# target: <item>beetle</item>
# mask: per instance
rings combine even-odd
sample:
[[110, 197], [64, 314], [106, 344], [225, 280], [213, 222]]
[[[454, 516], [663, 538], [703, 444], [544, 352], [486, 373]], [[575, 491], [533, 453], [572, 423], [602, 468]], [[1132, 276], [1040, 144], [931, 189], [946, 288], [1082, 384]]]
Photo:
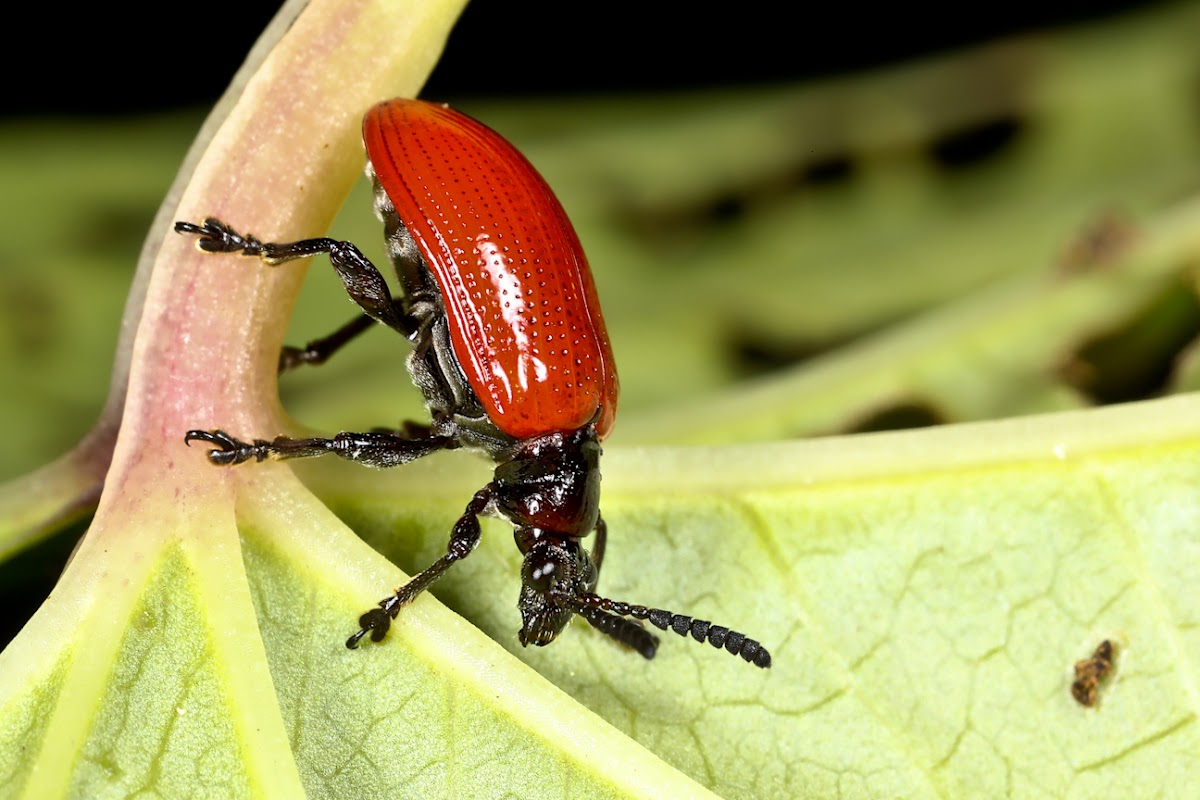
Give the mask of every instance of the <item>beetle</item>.
[[[372, 107], [363, 118], [363, 136], [376, 210], [385, 227], [387, 250], [403, 292], [394, 298], [379, 270], [352, 243], [323, 237], [278, 244], [240, 233], [218, 219], [175, 223], [177, 233], [194, 236], [201, 251], [252, 256], [271, 266], [324, 252], [363, 314], [325, 338], [281, 352], [279, 371], [321, 362], [377, 322], [403, 335], [413, 344], [406, 365], [432, 416], [429, 425], [405, 423], [401, 429], [338, 433], [330, 438], [238, 439], [221, 430], [188, 430], [184, 441], [212, 444], [207, 458], [219, 466], [331, 454], [372, 467], [393, 467], [444, 449], [465, 448], [483, 452], [495, 462], [494, 478], [473, 496], [451, 530], [446, 553], [358, 619], [360, 628], [345, 643], [354, 649], [365, 635], [381, 642], [401, 609], [475, 549], [481, 539], [480, 516], [498, 516], [513, 524], [515, 541], [523, 557], [519, 600], [521, 645], [551, 643], [575, 615], [650, 660], [659, 642], [639, 621], [723, 648], [760, 667], [770, 667], [771, 655], [760, 643], [728, 628], [664, 610], [612, 600], [595, 593], [608, 537], [599, 502], [601, 442], [613, 428], [619, 380], [593, 280], [578, 237], [559, 201], [531, 163], [495, 131], [448, 106], [410, 99], [392, 99]], [[596, 534], [590, 553], [582, 541]]]

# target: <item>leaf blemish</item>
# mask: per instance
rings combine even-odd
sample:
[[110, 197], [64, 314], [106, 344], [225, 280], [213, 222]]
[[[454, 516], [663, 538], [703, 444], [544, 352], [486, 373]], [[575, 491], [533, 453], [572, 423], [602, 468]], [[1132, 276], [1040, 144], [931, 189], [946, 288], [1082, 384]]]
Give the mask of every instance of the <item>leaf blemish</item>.
[[1074, 669], [1076, 678], [1071, 687], [1071, 694], [1078, 703], [1086, 707], [1093, 707], [1097, 704], [1100, 684], [1113, 672], [1114, 648], [1111, 641], [1106, 639], [1097, 646], [1091, 657], [1076, 662]]

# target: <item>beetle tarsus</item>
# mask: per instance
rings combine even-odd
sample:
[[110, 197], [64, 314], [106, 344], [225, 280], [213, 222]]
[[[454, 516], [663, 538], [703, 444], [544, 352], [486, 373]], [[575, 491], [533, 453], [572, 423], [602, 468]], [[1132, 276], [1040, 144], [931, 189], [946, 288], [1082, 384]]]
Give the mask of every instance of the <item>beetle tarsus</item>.
[[205, 252], [218, 253], [242, 252], [251, 256], [260, 255], [263, 251], [263, 245], [256, 237], [249, 235], [243, 236], [218, 219], [209, 217], [204, 219], [201, 225], [184, 221], [177, 221], [174, 228], [177, 233], [197, 235], [199, 237], [196, 242], [197, 247]]
[[185, 434], [184, 441], [189, 446], [194, 441], [203, 441], [216, 446], [207, 454], [211, 463], [222, 466], [241, 464], [252, 459], [261, 462], [269, 456], [271, 444], [264, 440], [256, 440], [252, 443], [246, 443], [234, 438], [222, 430], [218, 429], [210, 432], [202, 430], [190, 430]]
[[492, 497], [494, 487], [490, 483], [475, 494], [452, 529], [446, 553], [399, 588], [390, 596], [380, 601], [379, 606], [364, 613], [359, 618], [360, 630], [346, 641], [347, 648], [355, 649], [361, 638], [369, 632], [372, 642], [382, 641], [401, 608], [408, 604], [435, 582], [455, 563], [471, 554], [480, 542], [481, 529], [478, 517], [486, 508]]
[[359, 617], [360, 630], [348, 638], [345, 646], [350, 649], [356, 649], [360, 640], [369, 633], [371, 641], [380, 642], [385, 637], [396, 614], [398, 607], [393, 611], [389, 611], [385, 605], [387, 601], [382, 601], [379, 608], [371, 609]]

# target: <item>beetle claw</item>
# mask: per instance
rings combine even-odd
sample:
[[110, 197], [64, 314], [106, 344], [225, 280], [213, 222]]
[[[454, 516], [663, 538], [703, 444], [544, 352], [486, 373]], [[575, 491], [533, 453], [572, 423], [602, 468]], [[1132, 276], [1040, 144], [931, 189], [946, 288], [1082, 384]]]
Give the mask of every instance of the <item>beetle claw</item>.
[[237, 465], [253, 458], [261, 462], [268, 456], [268, 443], [258, 439], [252, 444], [243, 442], [234, 438], [222, 430], [218, 429], [210, 432], [202, 430], [190, 430], [185, 434], [184, 441], [189, 447], [192, 441], [203, 441], [216, 446], [208, 454], [209, 461], [216, 465]]
[[372, 642], [381, 642], [389, 630], [393, 618], [383, 607], [372, 609], [361, 615], [359, 621], [361, 629], [346, 640], [347, 649], [356, 649], [360, 640], [369, 633]]
[[203, 251], [213, 253], [243, 252], [248, 255], [260, 255], [263, 245], [253, 236], [243, 236], [218, 219], [209, 217], [204, 219], [201, 225], [184, 221], [176, 222], [174, 228], [177, 233], [195, 235], [199, 237], [196, 241], [197, 247]]

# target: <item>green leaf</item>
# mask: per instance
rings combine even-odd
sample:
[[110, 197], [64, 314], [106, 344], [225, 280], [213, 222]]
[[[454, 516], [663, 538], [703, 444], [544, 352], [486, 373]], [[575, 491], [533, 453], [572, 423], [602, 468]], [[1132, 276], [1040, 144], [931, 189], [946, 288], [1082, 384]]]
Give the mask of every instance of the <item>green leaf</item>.
[[[112, 395], [95, 434], [62, 460], [0, 490], [0, 552], [12, 554], [88, 508], [103, 477], [97, 514], [55, 592], [0, 657], [0, 797], [731, 797], [1194, 797], [1200, 789], [1196, 717], [1200, 573], [1197, 396], [911, 432], [703, 447], [633, 447], [634, 440], [774, 436], [784, 429], [841, 427], [847, 418], [920, 389], [954, 405], [954, 419], [1082, 403], [1060, 364], [1139, 317], [1169, 290], [1186, 296], [1200, 241], [1195, 201], [1156, 215], [1116, 256], [1047, 278], [1021, 277], [753, 390], [671, 406], [678, 416], [641, 414], [655, 396], [723, 381], [718, 367], [674, 385], [638, 345], [711, 347], [714, 337], [686, 345], [703, 321], [670, 307], [660, 318], [620, 328], [640, 383], [621, 429], [605, 453], [604, 510], [612, 534], [601, 589], [614, 598], [668, 608], [746, 631], [773, 651], [770, 671], [667, 633], [654, 661], [645, 663], [578, 623], [547, 649], [517, 645], [518, 556], [505, 525], [487, 522], [482, 547], [405, 612], [385, 643], [344, 648], [357, 616], [405, 576], [423, 567], [443, 551], [448, 528], [489, 468], [468, 453], [444, 453], [387, 473], [341, 463], [253, 464], [219, 470], [181, 442], [184, 429], [221, 426], [250, 436], [297, 430], [275, 403], [274, 359], [302, 272], [198, 253], [178, 236], [162, 240], [170, 219], [215, 213], [285, 238], [324, 229], [357, 167], [356, 114], [375, 98], [417, 87], [456, 9], [345, 8], [314, 3], [273, 52], [262, 51], [212, 128], [212, 145], [165, 205], [133, 295]], [[928, 265], [928, 277], [846, 306], [822, 296], [828, 326], [936, 302], [948, 256]], [[1115, 668], [1088, 709], [1072, 699], [1073, 666], [1106, 638], [1116, 645]], [[669, 271], [603, 289], [611, 320], [643, 318], [654, 286], [675, 286]], [[382, 362], [352, 358], [304, 382], [365, 395]], [[382, 42], [412, 42], [412, 57], [362, 75], [360, 54], [387, 52]], [[633, 246], [618, 235], [591, 260], [637, 271], [652, 259], [622, 261]], [[714, 290], [728, 265], [716, 257], [680, 298]], [[788, 308], [800, 282], [748, 280]], [[1055, 226], [1039, 221], [1041, 261], [1019, 259], [1018, 273], [1046, 264]], [[1061, 152], [1034, 160], [1056, 177], [1082, 167]], [[935, 250], [960, 255], [988, 245], [952, 235]], [[657, 187], [664, 162], [644, 157], [632, 171]], [[742, 175], [765, 150], [750, 149], [716, 183]], [[298, 395], [297, 407], [336, 418], [347, 406], [317, 411], [319, 394]], [[646, 213], [677, 202], [633, 192]], [[1105, 85], [1137, 70], [1115, 57]], [[883, 214], [900, 179], [874, 199]], [[329, 194], [298, 191], [296, 175]], [[684, 201], [708, 190], [683, 182]], [[924, 225], [941, 230], [934, 201]], [[788, 227], [753, 217], [753, 230]]]

